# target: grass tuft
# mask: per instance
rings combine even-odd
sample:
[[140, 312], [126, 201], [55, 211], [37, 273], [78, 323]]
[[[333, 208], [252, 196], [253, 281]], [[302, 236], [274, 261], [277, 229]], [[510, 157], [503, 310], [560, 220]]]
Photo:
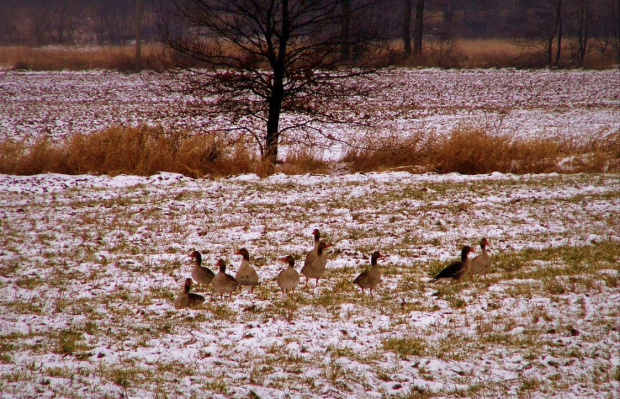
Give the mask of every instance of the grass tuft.
[[410, 337], [396, 338], [390, 338], [383, 340], [383, 348], [388, 351], [396, 353], [402, 356], [424, 356], [426, 353], [426, 342], [419, 338], [408, 336]]

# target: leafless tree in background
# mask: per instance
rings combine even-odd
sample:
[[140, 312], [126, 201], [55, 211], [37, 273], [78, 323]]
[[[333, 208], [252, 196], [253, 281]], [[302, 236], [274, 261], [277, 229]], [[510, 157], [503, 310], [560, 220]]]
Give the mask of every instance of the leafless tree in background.
[[577, 23], [576, 32], [576, 46], [573, 46], [573, 57], [579, 65], [583, 65], [586, 58], [587, 53], [591, 46], [592, 16], [591, 0], [577, 0], [577, 4], [575, 4], [575, 12], [578, 16], [574, 19]]
[[413, 53], [418, 55], [422, 53], [423, 34], [424, 20], [424, 0], [417, 0], [416, 7], [416, 14], [414, 28], [414, 32]]
[[91, 10], [93, 26], [98, 43], [103, 44], [122, 44], [134, 39], [135, 31], [135, 4], [126, 0], [113, 0], [106, 2], [95, 2]]
[[410, 55], [412, 53], [411, 34], [411, 29], [412, 7], [412, 0], [403, 0], [404, 3], [403, 8], [403, 23], [402, 36], [404, 51], [406, 55]]
[[[602, 64], [608, 67], [620, 61], [620, 0], [436, 0], [424, 2], [420, 0], [334, 0], [334, 13], [340, 13], [338, 31], [341, 35], [339, 52], [342, 62], [357, 63], [372, 43], [362, 39], [370, 34], [371, 26], [378, 42], [389, 37], [398, 47], [393, 49], [392, 60], [399, 60], [403, 53], [407, 55], [420, 51], [434, 59], [430, 65], [436, 65], [437, 45], [441, 52], [463, 39], [480, 39], [495, 38], [523, 45], [524, 58], [514, 60], [516, 66], [596, 66], [597, 60], [605, 60]], [[51, 44], [113, 44], [126, 45], [135, 40], [135, 0], [0, 0], [0, 43], [11, 45], [41, 46]], [[156, 8], [171, 2], [180, 4], [180, 0], [140, 0], [143, 18], [142, 36], [145, 41], [157, 40], [158, 32], [154, 17]], [[358, 10], [361, 1], [374, 4], [361, 14]], [[459, 64], [459, 57], [452, 57], [455, 66]], [[210, 0], [204, 0], [203, 4], [209, 4]], [[424, 12], [417, 12], [420, 6]]]
[[[355, 46], [371, 51], [371, 46], [377, 39], [369, 17], [374, 1], [349, 0], [345, 2], [339, 0], [170, 0], [171, 6], [164, 15], [169, 19], [162, 20], [161, 29], [167, 45], [176, 52], [178, 65], [190, 80], [189, 90], [206, 101], [204, 112], [227, 117], [232, 126], [246, 131], [256, 140], [264, 160], [273, 165], [277, 162], [279, 141], [284, 132], [295, 129], [328, 136], [317, 127], [317, 123], [341, 123], [347, 120], [337, 112], [345, 107], [348, 96], [366, 95], [366, 89], [349, 84], [349, 78], [365, 73], [370, 70], [340, 68], [348, 63], [344, 49], [351, 44], [354, 31]], [[363, 60], [381, 61], [381, 58], [364, 54]], [[282, 121], [283, 114], [296, 116]], [[348, 27], [348, 33], [344, 34], [343, 27]], [[256, 126], [264, 126], [257, 133]]]
[[38, 19], [37, 23], [42, 25], [43, 30], [52, 43], [59, 44], [64, 44], [72, 42], [77, 31], [84, 22], [84, 10], [85, 12], [84, 2], [79, 0], [44, 0], [42, 7], [35, 11], [34, 17]]

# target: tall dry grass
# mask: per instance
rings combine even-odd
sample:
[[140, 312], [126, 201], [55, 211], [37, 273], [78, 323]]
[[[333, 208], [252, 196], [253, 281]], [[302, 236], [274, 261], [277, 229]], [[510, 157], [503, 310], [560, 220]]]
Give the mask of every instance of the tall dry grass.
[[[549, 64], [544, 49], [544, 42], [525, 42], [519, 43], [513, 40], [503, 39], [462, 39], [440, 40], [430, 37], [424, 41], [424, 49], [421, 55], [411, 56], [401, 61], [400, 64], [406, 66], [438, 67], [445, 68], [505, 68], [509, 67], [524, 68], [548, 68]], [[582, 65], [574, 60], [571, 53], [576, 44], [565, 38], [560, 63], [554, 67], [567, 68], [581, 67], [591, 69], [608, 69], [617, 68], [618, 60], [617, 54], [610, 50], [602, 54], [600, 50], [592, 48], [588, 51], [587, 58]], [[398, 51], [402, 45], [399, 41], [391, 45], [392, 50]]]
[[151, 175], [160, 171], [180, 173], [191, 177], [214, 176], [224, 176], [241, 173], [260, 172], [260, 161], [252, 149], [240, 142], [230, 145], [217, 135], [193, 135], [183, 132], [166, 130], [160, 127], [149, 127], [143, 126], [133, 127], [115, 126], [90, 135], [77, 134], [61, 143], [55, 144], [46, 139], [40, 139], [30, 146], [22, 142], [3, 141], [0, 145], [0, 173], [28, 175], [49, 172], [69, 174], [81, 174], [86, 173], [115, 175], [122, 174]]
[[342, 160], [349, 164], [351, 170], [362, 172], [401, 169], [417, 172], [427, 172], [473, 174], [481, 174], [497, 172], [522, 174], [556, 172], [570, 173], [581, 172], [617, 172], [620, 159], [620, 132], [614, 132], [606, 137], [602, 137], [580, 144], [566, 140], [534, 138], [513, 140], [505, 136], [495, 136], [487, 134], [484, 130], [472, 128], [457, 128], [446, 136], [419, 134], [403, 139], [394, 137], [367, 145], [368, 149], [351, 149]]
[[331, 172], [330, 165], [307, 149], [296, 149], [287, 154], [284, 160], [276, 169], [279, 172], [290, 175], [294, 175], [310, 173], [321, 174], [328, 174]]
[[[262, 177], [275, 172], [290, 174], [317, 173], [331, 173], [330, 165], [303, 147], [292, 149], [283, 161], [274, 168], [263, 161], [252, 145], [238, 140], [231, 142], [218, 135], [194, 135], [181, 131], [171, 131], [158, 127], [136, 126], [114, 126], [89, 135], [77, 134], [62, 142], [54, 144], [49, 140], [41, 139], [30, 145], [9, 140], [0, 142], [0, 173], [26, 175], [50, 172], [69, 174], [119, 174], [150, 175], [162, 171], [179, 173], [192, 177], [218, 177], [254, 172]], [[504, 136], [493, 136], [480, 129], [459, 128], [444, 136], [419, 133], [406, 138], [385, 137], [366, 144], [364, 148], [352, 149], [342, 158], [352, 172], [407, 170], [414, 173], [433, 172], [443, 173], [480, 174], [495, 172], [524, 174], [531, 173], [620, 172], [620, 131], [582, 143], [575, 143], [568, 140], [546, 139], [541, 138], [513, 140]]]
[[[401, 59], [402, 53], [402, 41], [395, 40], [387, 44], [388, 52], [379, 57], [393, 57], [393, 63], [405, 66], [415, 66], [453, 68], [486, 68], [493, 67], [546, 68], [548, 64], [542, 44], [530, 42], [519, 44], [515, 40], [499, 39], [464, 39], [438, 40], [431, 35], [424, 42], [424, 50], [422, 54]], [[122, 71], [131, 71], [136, 69], [134, 46], [56, 46], [44, 47], [0, 46], [0, 69], [49, 70], [115, 69]], [[181, 54], [175, 54], [160, 44], [143, 44], [142, 49], [142, 64], [144, 69], [163, 71], [166, 66], [177, 65], [200, 66], [200, 63], [186, 59]], [[571, 48], [576, 45], [566, 38], [563, 48], [563, 55], [559, 67], [582, 67], [596, 69], [616, 68], [618, 63], [617, 54], [610, 50], [602, 54], [600, 50], [593, 48], [589, 50], [585, 65], [577, 65], [571, 58]], [[238, 56], [236, 47], [224, 45], [223, 49], [233, 56]], [[377, 58], [377, 53], [369, 56]]]
[[[135, 47], [131, 46], [104, 46], [82, 47], [67, 46], [57, 47], [40, 47], [36, 48], [20, 46], [0, 47], [0, 68], [6, 69], [44, 71], [103, 69], [126, 71], [132, 71], [136, 69]], [[166, 59], [167, 53], [161, 45], [150, 45], [141, 46], [141, 52], [142, 68], [160, 71], [165, 69], [161, 59]]]

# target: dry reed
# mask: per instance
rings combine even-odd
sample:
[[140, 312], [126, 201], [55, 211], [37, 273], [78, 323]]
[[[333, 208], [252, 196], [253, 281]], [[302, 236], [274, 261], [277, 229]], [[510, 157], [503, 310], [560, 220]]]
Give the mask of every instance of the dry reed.
[[150, 175], [160, 171], [180, 173], [193, 177], [199, 177], [207, 175], [220, 176], [242, 173], [254, 172], [258, 159], [252, 150], [242, 143], [237, 143], [229, 146], [219, 135], [191, 135], [185, 132], [167, 131], [160, 127], [140, 126], [136, 127], [116, 126], [88, 135], [77, 134], [61, 143], [55, 144], [46, 139], [39, 139], [31, 147], [22, 142], [6, 141], [0, 144], [0, 172], [27, 175], [48, 172], [71, 174], [89, 173], [114, 175], [123, 174]]
[[[89, 135], [76, 134], [63, 142], [55, 144], [43, 138], [30, 145], [9, 140], [0, 142], [0, 173], [27, 175], [49, 172], [72, 174], [86, 173], [115, 175], [120, 174], [151, 175], [160, 171], [180, 173], [191, 177], [214, 176], [227, 176], [244, 173], [255, 173], [263, 177], [275, 172], [290, 174], [317, 173], [330, 173], [330, 165], [304, 148], [291, 148], [284, 161], [275, 168], [263, 161], [253, 146], [240, 140], [229, 142], [219, 135], [194, 135], [180, 131], [169, 131], [159, 127], [136, 126], [114, 126]], [[434, 172], [444, 173], [479, 174], [495, 172], [511, 173], [584, 172], [617, 172], [620, 164], [620, 131], [580, 144], [564, 140], [538, 138], [513, 140], [503, 136], [493, 136], [480, 129], [459, 128], [444, 136], [419, 133], [406, 138], [392, 137], [381, 138], [366, 144], [366, 148], [351, 149], [342, 159], [352, 172], [407, 170], [413, 173]]]
[[477, 174], [497, 172], [522, 174], [529, 173], [566, 172], [598, 172], [617, 171], [620, 155], [618, 147], [620, 133], [616, 132], [606, 137], [602, 137], [583, 144], [571, 143], [567, 140], [533, 138], [513, 140], [505, 136], [493, 136], [480, 129], [468, 128], [456, 128], [449, 135], [443, 136], [418, 134], [405, 139], [393, 138], [369, 145], [369, 149], [353, 149], [346, 154], [343, 160], [348, 163], [351, 170], [363, 172], [399, 169], [414, 172], [427, 172]]

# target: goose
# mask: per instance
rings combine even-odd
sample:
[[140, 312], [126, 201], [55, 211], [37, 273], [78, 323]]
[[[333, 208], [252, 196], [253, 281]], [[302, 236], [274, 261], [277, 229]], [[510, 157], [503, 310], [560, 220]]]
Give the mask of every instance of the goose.
[[257, 273], [255, 269], [250, 265], [249, 260], [249, 251], [245, 248], [241, 248], [235, 253], [242, 256], [241, 264], [235, 276], [235, 280], [237, 281], [240, 286], [250, 286], [250, 292], [253, 293], [254, 286], [258, 285], [259, 278]]
[[197, 306], [204, 302], [205, 300], [204, 296], [189, 292], [193, 283], [192, 278], [186, 278], [183, 288], [177, 297], [174, 302], [174, 306], [176, 309], [180, 309]]
[[191, 276], [197, 283], [206, 287], [210, 284], [213, 279], [215, 275], [213, 271], [207, 268], [202, 266], [202, 257], [200, 251], [193, 251], [189, 256], [194, 259], [195, 264], [191, 272]]
[[295, 260], [293, 256], [289, 255], [280, 259], [280, 260], [287, 263], [288, 267], [280, 272], [277, 277], [277, 283], [282, 291], [283, 295], [287, 295], [289, 290], [293, 292], [295, 288], [299, 283], [300, 277], [298, 272], [294, 267]]
[[468, 246], [464, 246], [461, 251], [461, 260], [452, 262], [434, 277], [430, 282], [435, 282], [441, 279], [446, 279], [451, 278], [455, 280], [459, 280], [467, 276], [470, 270], [471, 266], [471, 262], [468, 258], [469, 253], [473, 252], [472, 248]]
[[489, 244], [488, 238], [482, 238], [481, 242], [480, 240], [481, 253], [472, 259], [471, 264], [471, 268], [470, 272], [472, 275], [479, 274], [486, 274], [490, 270], [491, 266], [491, 260], [487, 252], [486, 248]]
[[371, 269], [363, 272], [355, 278], [354, 283], [361, 287], [363, 295], [365, 290], [367, 287], [370, 291], [371, 298], [373, 295], [373, 289], [381, 282], [382, 273], [377, 263], [377, 259], [385, 257], [376, 250], [371, 256]]
[[223, 299], [223, 294], [229, 293], [229, 300], [232, 300], [232, 293], [239, 285], [233, 276], [226, 273], [226, 265], [223, 259], [219, 259], [216, 264], [219, 268], [219, 272], [216, 274], [211, 283], [212, 287], [220, 294], [220, 299]]
[[313, 263], [317, 256], [317, 252], [320, 240], [320, 232], [318, 229], [314, 229], [312, 233], [314, 237], [314, 246], [312, 250], [307, 253], [304, 263], [304, 267]]
[[311, 263], [305, 263], [301, 270], [302, 275], [306, 276], [306, 285], [307, 287], [309, 277], [316, 279], [316, 286], [318, 286], [318, 281], [320, 277], [322, 277], [325, 272], [327, 260], [327, 254], [325, 249], [331, 246], [323, 241], [320, 241], [317, 248], [316, 256]]

